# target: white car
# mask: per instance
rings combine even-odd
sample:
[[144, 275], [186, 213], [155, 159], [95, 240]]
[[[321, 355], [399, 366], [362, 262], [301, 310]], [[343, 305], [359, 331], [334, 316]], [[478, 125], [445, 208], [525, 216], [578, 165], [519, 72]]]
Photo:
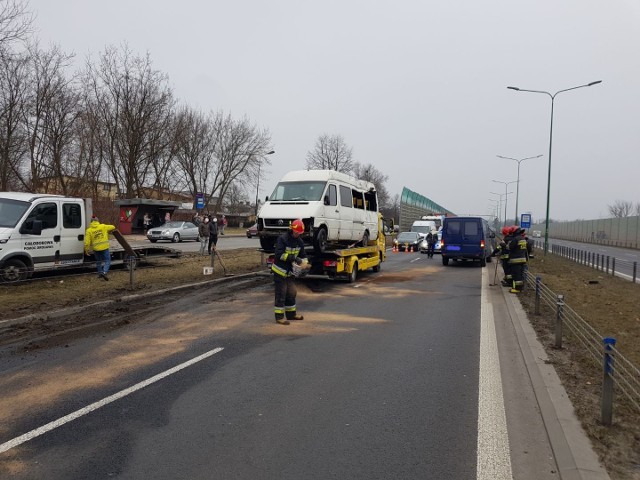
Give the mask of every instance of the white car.
[[153, 243], [154, 243], [160, 240], [167, 240], [176, 243], [185, 240], [193, 240], [197, 241], [199, 236], [198, 228], [193, 222], [175, 221], [170, 221], [158, 227], [151, 228], [147, 233], [147, 238]]

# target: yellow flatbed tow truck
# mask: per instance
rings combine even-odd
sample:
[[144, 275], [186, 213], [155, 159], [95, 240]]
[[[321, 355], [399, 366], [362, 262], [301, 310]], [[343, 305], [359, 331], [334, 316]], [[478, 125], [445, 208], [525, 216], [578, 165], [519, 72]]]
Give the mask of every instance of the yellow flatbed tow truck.
[[[318, 254], [314, 252], [307, 252], [308, 261], [310, 265], [309, 274], [314, 275], [325, 275], [333, 279], [338, 278], [345, 279], [350, 283], [355, 282], [360, 272], [370, 269], [374, 272], [380, 271], [381, 263], [386, 260], [386, 239], [383, 227], [383, 220], [380, 216], [380, 225], [378, 238], [369, 242], [369, 246], [364, 246], [344, 248], [328, 251], [324, 253]], [[268, 268], [270, 268], [273, 261], [273, 255], [270, 255], [267, 261]]]

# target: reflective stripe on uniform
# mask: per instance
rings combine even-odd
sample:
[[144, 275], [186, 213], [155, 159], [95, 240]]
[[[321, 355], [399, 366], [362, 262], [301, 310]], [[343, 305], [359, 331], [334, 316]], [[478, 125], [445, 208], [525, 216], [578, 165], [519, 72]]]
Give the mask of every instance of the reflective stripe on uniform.
[[280, 276], [285, 277], [287, 276], [287, 272], [286, 269], [284, 269], [278, 266], [274, 263], [273, 262], [271, 269], [274, 273]]
[[296, 310], [296, 306], [294, 305], [292, 306], [285, 306], [285, 312], [295, 312]]

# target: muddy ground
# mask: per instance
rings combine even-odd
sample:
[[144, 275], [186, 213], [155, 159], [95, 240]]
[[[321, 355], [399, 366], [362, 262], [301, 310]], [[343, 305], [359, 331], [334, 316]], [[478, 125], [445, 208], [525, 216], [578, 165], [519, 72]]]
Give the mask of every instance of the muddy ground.
[[[159, 302], [170, 301], [173, 296], [185, 294], [185, 290], [166, 291], [172, 287], [189, 284], [194, 288], [202, 288], [203, 283], [265, 271], [264, 258], [254, 249], [241, 249], [222, 252], [227, 271], [223, 270], [216, 258], [213, 275], [203, 275], [203, 269], [211, 265], [210, 258], [188, 253], [179, 258], [154, 259], [151, 266], [142, 266], [135, 270], [132, 284], [130, 273], [122, 268], [112, 270], [109, 281], [99, 280], [94, 271], [84, 271], [62, 278], [51, 277], [32, 280], [22, 285], [0, 285], [0, 346], [21, 351], [44, 348], [69, 341], [76, 337], [116, 328], [135, 320], [135, 313]], [[585, 352], [583, 345], [569, 334], [565, 338], [562, 349], [554, 348], [555, 311], [543, 303], [540, 315], [534, 315], [534, 291], [530, 288], [519, 296], [529, 318], [564, 384], [579, 417], [605, 467], [613, 480], [640, 479], [640, 412], [618, 391], [615, 397], [613, 426], [607, 427], [600, 424], [600, 401], [602, 378], [601, 362]], [[540, 255], [530, 263], [530, 274], [541, 276], [544, 284], [552, 292], [565, 295], [565, 302], [603, 337], [612, 336], [618, 340], [617, 348], [633, 365], [640, 366], [640, 286], [551, 255], [544, 257]], [[86, 315], [73, 313], [74, 308], [106, 301], [110, 303], [96, 306], [102, 313], [94, 325], [86, 326]], [[221, 298], [238, 290], [231, 284], [218, 283], [212, 294]], [[133, 303], [122, 300], [133, 294], [150, 294], [145, 300]], [[268, 281], [265, 277], [248, 275], [247, 285]], [[47, 314], [62, 309], [69, 309], [67, 315], [49, 318]], [[16, 324], [9, 320], [27, 316], [31, 316], [29, 320]], [[161, 296], [153, 296], [159, 290], [165, 291]]]

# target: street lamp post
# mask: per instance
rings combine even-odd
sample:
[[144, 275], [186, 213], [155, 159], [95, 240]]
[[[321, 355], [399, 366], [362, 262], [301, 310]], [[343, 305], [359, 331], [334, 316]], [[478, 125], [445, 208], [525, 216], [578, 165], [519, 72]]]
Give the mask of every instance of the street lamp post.
[[519, 225], [518, 209], [519, 191], [520, 164], [524, 161], [529, 159], [533, 159], [542, 157], [544, 155], [541, 155], [519, 159], [497, 155], [498, 158], [513, 160], [517, 162], [517, 170], [516, 191], [515, 214], [515, 226]]
[[[256, 188], [255, 207], [255, 212], [256, 222], [257, 220], [258, 211], [259, 205], [259, 193], [260, 179], [261, 163], [259, 163], [258, 169], [257, 184]], [[274, 152], [276, 151], [272, 150], [271, 151], [264, 154], [265, 155], [270, 155], [276, 153]]]
[[549, 92], [545, 91], [522, 89], [517, 87], [509, 86], [507, 88], [516, 91], [534, 93], [540, 93], [548, 95], [551, 99], [551, 109], [550, 132], [549, 146], [548, 165], [547, 199], [546, 208], [545, 228], [544, 245], [544, 255], [546, 255], [548, 247], [549, 224], [550, 202], [550, 190], [551, 170], [553, 123], [554, 101], [556, 96], [560, 93], [581, 88], [588, 87], [602, 83], [602, 81], [598, 80], [590, 83], [557, 91], [556, 93], [552, 94]]
[[[507, 198], [508, 192], [507, 194], [508, 185], [513, 184], [511, 183], [516, 183], [516, 181], [506, 182], [502, 181], [492, 180], [492, 182], [496, 183], [500, 183], [505, 185], [505, 208], [504, 225], [506, 225], [507, 221]], [[512, 193], [514, 192], [510, 192], [508, 193]]]
[[[505, 197], [505, 202], [506, 202], [506, 198], [508, 194], [512, 194], [514, 192], [501, 193], [493, 192], [489, 192], [490, 194], [497, 195], [499, 198], [499, 204], [498, 211], [500, 212], [502, 208], [502, 197]], [[504, 224], [506, 224], [506, 217], [504, 220]], [[505, 204], [505, 212], [506, 210], [506, 203]], [[498, 219], [501, 220], [503, 219]]]

